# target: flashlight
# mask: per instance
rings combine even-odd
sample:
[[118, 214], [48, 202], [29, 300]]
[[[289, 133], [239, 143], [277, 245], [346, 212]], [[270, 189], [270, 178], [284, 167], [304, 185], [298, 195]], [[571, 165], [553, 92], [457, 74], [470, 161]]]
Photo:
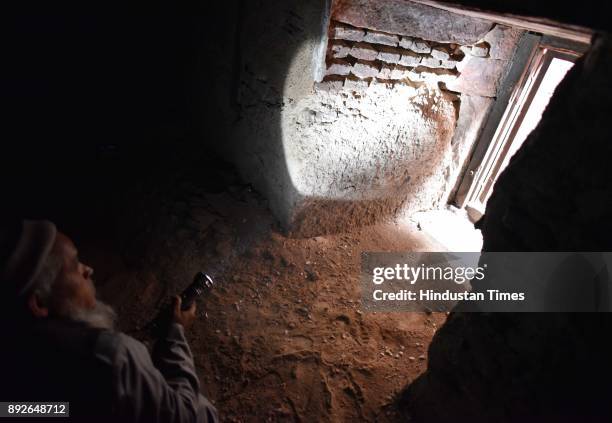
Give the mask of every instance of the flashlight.
[[198, 297], [203, 293], [205, 289], [210, 288], [214, 285], [213, 279], [208, 275], [203, 272], [198, 272], [195, 276], [193, 282], [182, 292], [180, 296], [182, 301], [181, 310], [185, 310], [189, 309], [197, 297]]

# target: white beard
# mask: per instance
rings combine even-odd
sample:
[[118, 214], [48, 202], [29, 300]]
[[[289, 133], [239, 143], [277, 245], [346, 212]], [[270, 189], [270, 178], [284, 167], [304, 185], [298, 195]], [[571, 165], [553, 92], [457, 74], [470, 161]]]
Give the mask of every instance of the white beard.
[[72, 308], [70, 309], [67, 317], [75, 321], [81, 322], [92, 328], [114, 330], [116, 319], [116, 314], [112, 307], [101, 301], [97, 300], [94, 309]]

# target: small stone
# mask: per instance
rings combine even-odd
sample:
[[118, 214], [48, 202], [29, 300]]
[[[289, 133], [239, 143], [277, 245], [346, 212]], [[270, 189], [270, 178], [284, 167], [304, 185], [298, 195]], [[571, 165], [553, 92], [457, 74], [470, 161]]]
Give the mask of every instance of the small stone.
[[410, 356], [407, 358], [411, 361], [415, 361], [415, 357], [414, 356]]
[[[310, 269], [306, 269], [305, 271], [306, 273], [306, 279], [310, 281], [317, 281], [319, 278], [319, 274], [314, 270]], [[366, 86], [367, 88], [367, 84], [366, 82]]]
[[419, 360], [425, 360], [426, 358], [426, 356], [424, 355], [420, 355], [419, 358]]

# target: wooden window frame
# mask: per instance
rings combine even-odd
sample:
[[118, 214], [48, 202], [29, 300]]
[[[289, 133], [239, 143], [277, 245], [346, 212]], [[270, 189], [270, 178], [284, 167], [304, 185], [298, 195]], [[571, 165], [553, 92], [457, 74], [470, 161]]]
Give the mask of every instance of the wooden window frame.
[[482, 216], [487, 201], [512, 142], [553, 59], [558, 58], [573, 62], [585, 52], [589, 45], [555, 37], [527, 33], [522, 38], [499, 95], [491, 109], [489, 117], [477, 142], [474, 151], [454, 197], [448, 202], [460, 208], [465, 206], [472, 221], [476, 221]]

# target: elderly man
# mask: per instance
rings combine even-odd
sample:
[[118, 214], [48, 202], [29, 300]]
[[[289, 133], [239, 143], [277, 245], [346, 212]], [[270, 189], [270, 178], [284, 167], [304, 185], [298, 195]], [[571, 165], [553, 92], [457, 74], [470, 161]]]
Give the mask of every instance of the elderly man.
[[80, 262], [75, 244], [48, 221], [24, 221], [11, 228], [0, 230], [0, 287], [3, 339], [0, 355], [0, 401], [58, 401], [69, 402], [71, 419], [80, 421], [161, 422], [217, 422], [217, 411], [199, 392], [199, 383], [190, 349], [183, 331], [195, 320], [195, 304], [185, 312], [181, 310], [180, 297], [175, 298], [173, 317], [166, 334], [158, 340], [151, 356], [144, 345], [131, 337], [113, 330], [114, 312], [109, 306], [97, 300], [92, 279], [93, 269]]

